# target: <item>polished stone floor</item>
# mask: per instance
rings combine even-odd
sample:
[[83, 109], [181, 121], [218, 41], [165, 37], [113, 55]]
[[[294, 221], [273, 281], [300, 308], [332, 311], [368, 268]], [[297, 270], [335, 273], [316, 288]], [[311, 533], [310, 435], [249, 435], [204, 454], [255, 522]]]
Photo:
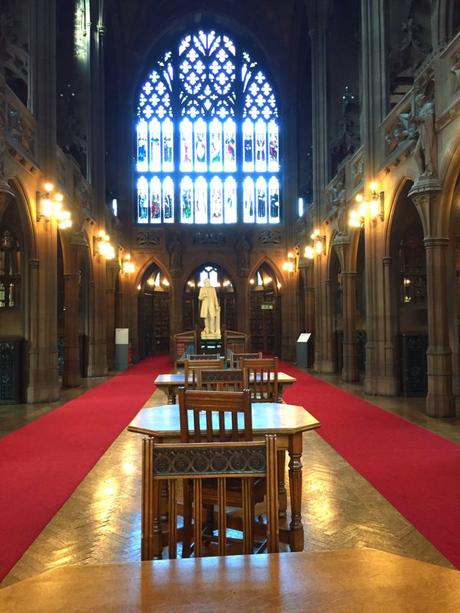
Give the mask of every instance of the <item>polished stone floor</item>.
[[[139, 560], [140, 530], [140, 476], [141, 436], [123, 431], [3, 581], [2, 587], [40, 572], [68, 564], [110, 563]], [[302, 460], [304, 468], [302, 513], [305, 533], [305, 549], [311, 551], [342, 548], [371, 547], [446, 566], [451, 565], [407, 520], [313, 430], [304, 434], [304, 451]], [[423, 413], [423, 399], [412, 399], [372, 397], [367, 399], [448, 439], [460, 442], [460, 419], [438, 420], [426, 417]], [[16, 429], [58, 405], [32, 405], [0, 407], [0, 431], [4, 433]], [[157, 390], [145, 405], [164, 404], [167, 398]], [[345, 389], [363, 396], [361, 386], [340, 385]], [[67, 400], [84, 390], [66, 390], [62, 399]], [[333, 383], [339, 383], [335, 376], [322, 377]]]

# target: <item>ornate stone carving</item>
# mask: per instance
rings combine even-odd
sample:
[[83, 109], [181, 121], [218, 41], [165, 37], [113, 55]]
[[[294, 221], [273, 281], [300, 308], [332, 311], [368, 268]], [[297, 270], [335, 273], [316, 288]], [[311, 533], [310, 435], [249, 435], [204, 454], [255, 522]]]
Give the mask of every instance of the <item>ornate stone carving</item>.
[[161, 234], [155, 231], [151, 230], [139, 230], [136, 234], [136, 242], [137, 246], [142, 247], [161, 247]]
[[249, 243], [244, 235], [242, 235], [237, 242], [235, 246], [237, 258], [237, 268], [239, 276], [243, 277], [248, 275], [249, 269], [249, 255], [250, 247]]
[[427, 95], [427, 86], [421, 87], [414, 87], [413, 104], [411, 114], [411, 119], [415, 125], [417, 132], [417, 139], [414, 151], [414, 157], [418, 167], [421, 176], [427, 176], [429, 177], [437, 175], [437, 162], [436, 141], [435, 124], [434, 119], [435, 115], [434, 102], [433, 97]]
[[18, 143], [19, 143], [24, 150], [33, 157], [35, 153], [35, 136], [33, 128], [18, 108], [9, 103], [8, 105], [7, 118], [7, 128], [12, 138]]
[[391, 154], [394, 151], [403, 143], [410, 141], [414, 141], [416, 137], [416, 131], [415, 126], [411, 123], [410, 112], [405, 110], [404, 112], [399, 113], [394, 122], [387, 128], [385, 136], [386, 150], [387, 155]]
[[215, 245], [224, 244], [226, 241], [226, 236], [221, 232], [198, 232], [193, 235], [193, 243], [201, 245]]
[[277, 230], [265, 230], [259, 234], [257, 239], [260, 244], [266, 246], [275, 245], [279, 245], [281, 242], [281, 232]]
[[364, 158], [362, 154], [362, 147], [358, 153], [359, 153], [358, 157], [352, 161], [351, 169], [352, 179], [352, 183], [354, 189], [363, 182], [364, 174]]
[[174, 236], [168, 248], [170, 257], [170, 270], [173, 275], [180, 273], [182, 266], [182, 244], [178, 236]]
[[216, 472], [227, 474], [250, 474], [257, 473], [262, 475], [266, 473], [266, 454], [265, 447], [254, 447], [236, 446], [224, 448], [220, 447], [202, 448], [160, 448], [156, 447], [154, 453], [153, 474], [157, 476], [198, 475], [211, 475]]
[[458, 52], [454, 55], [453, 59], [453, 63], [451, 69], [450, 69], [454, 76], [454, 84], [453, 91], [455, 92], [460, 89], [460, 52]]
[[342, 115], [339, 121], [339, 129], [336, 137], [331, 144], [331, 152], [332, 172], [334, 173], [339, 165], [347, 156], [352, 154], [360, 144], [360, 111], [358, 102], [347, 86], [341, 100], [342, 104]]

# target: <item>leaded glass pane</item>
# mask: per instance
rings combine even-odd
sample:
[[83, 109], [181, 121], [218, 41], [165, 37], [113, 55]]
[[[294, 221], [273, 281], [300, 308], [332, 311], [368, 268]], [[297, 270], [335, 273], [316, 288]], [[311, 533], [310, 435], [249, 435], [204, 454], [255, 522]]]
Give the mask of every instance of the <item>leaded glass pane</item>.
[[224, 168], [225, 172], [236, 172], [236, 126], [235, 122], [231, 119], [227, 119], [224, 125]]
[[256, 184], [256, 223], [267, 223], [267, 195], [266, 182], [263, 177], [258, 177]]
[[195, 183], [195, 223], [200, 223], [204, 224], [208, 222], [208, 211], [207, 202], [208, 190], [207, 181], [203, 177], [199, 177]]
[[170, 177], [166, 177], [163, 182], [163, 218], [164, 222], [169, 223], [174, 222], [174, 185], [173, 181]]
[[149, 220], [148, 215], [148, 183], [146, 177], [139, 177], [137, 184], [137, 215], [139, 223], [148, 223]]
[[194, 131], [194, 143], [195, 145], [194, 149], [195, 171], [207, 171], [207, 126], [204, 120], [200, 118], [195, 122]]
[[210, 170], [213, 172], [222, 172], [222, 126], [221, 122], [216, 119], [213, 119], [210, 125]]
[[248, 119], [246, 119], [243, 124], [243, 172], [250, 172], [254, 171], [254, 126], [252, 122]]
[[184, 177], [181, 182], [180, 192], [181, 196], [181, 222], [186, 223], [193, 223], [193, 210], [192, 206], [193, 200], [193, 185], [192, 181], [190, 177]]
[[155, 118], [149, 123], [149, 141], [150, 145], [149, 166], [149, 171], [157, 172], [161, 170], [161, 133], [160, 122]]
[[174, 130], [172, 121], [168, 118], [163, 121], [162, 129], [163, 167], [163, 172], [170, 172], [174, 170], [174, 155], [173, 138]]
[[255, 219], [254, 194], [254, 182], [252, 178], [246, 177], [244, 181], [243, 188], [243, 201], [244, 203], [243, 220], [246, 223], [253, 223]]
[[224, 185], [224, 196], [225, 202], [224, 211], [225, 223], [236, 223], [237, 219], [237, 209], [236, 186], [236, 180], [232, 177], [226, 177]]
[[266, 172], [266, 126], [265, 122], [260, 118], [256, 123], [255, 131], [256, 141], [256, 162], [255, 164], [256, 172]]
[[159, 177], [153, 177], [150, 183], [150, 209], [151, 223], [161, 223], [161, 183]]
[[148, 170], [147, 138], [148, 132], [148, 126], [145, 120], [141, 119], [138, 124], [137, 129], [137, 171], [144, 172]]
[[188, 172], [192, 171], [193, 167], [192, 154], [192, 134], [193, 130], [192, 128], [192, 124], [189, 119], [184, 119], [181, 123], [180, 128], [181, 150], [181, 159], [180, 168], [182, 172]]
[[269, 181], [268, 187], [269, 197], [269, 223], [279, 223], [279, 180], [275, 177], [271, 177]]
[[210, 203], [211, 223], [223, 223], [222, 195], [222, 182], [219, 177], [215, 177], [211, 180], [210, 189]]
[[268, 125], [268, 170], [271, 172], [277, 172], [279, 169], [279, 151], [278, 128], [276, 122], [272, 120]]

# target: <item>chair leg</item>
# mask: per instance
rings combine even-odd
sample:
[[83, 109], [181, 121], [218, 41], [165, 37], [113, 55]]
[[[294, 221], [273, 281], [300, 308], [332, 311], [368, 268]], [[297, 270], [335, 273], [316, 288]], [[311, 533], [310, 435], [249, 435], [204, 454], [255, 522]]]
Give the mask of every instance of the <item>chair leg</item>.
[[203, 534], [205, 538], [205, 542], [209, 542], [213, 536], [215, 526], [214, 515], [214, 504], [206, 505], [206, 519]]
[[192, 525], [192, 481], [184, 479], [183, 484], [183, 533], [182, 556], [184, 558], [190, 557], [191, 553], [191, 547], [193, 530]]

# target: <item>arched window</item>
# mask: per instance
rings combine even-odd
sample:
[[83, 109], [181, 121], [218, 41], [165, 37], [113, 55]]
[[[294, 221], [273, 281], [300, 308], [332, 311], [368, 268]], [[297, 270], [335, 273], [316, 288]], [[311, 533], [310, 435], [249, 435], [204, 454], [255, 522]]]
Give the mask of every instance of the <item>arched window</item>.
[[164, 54], [158, 61], [140, 90], [137, 102], [136, 137], [136, 152], [137, 222], [144, 224], [176, 223], [199, 224], [227, 224], [238, 223], [277, 224], [280, 220], [279, 144], [278, 110], [273, 89], [258, 64], [247, 52], [239, 50], [228, 36], [212, 31], [199, 31], [182, 38], [175, 49]]

